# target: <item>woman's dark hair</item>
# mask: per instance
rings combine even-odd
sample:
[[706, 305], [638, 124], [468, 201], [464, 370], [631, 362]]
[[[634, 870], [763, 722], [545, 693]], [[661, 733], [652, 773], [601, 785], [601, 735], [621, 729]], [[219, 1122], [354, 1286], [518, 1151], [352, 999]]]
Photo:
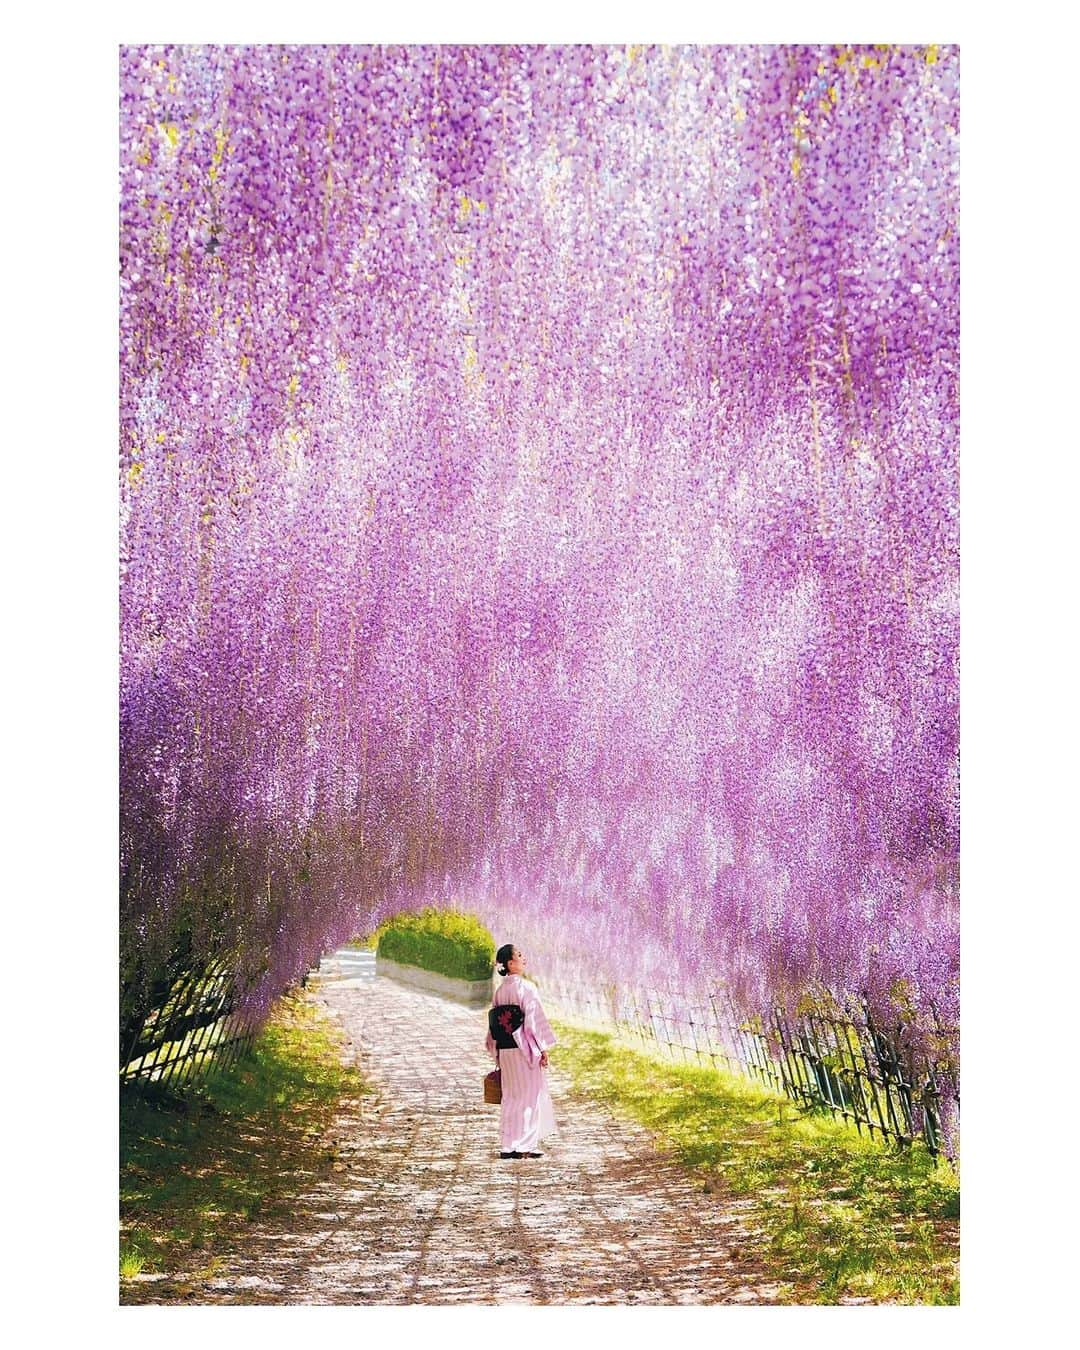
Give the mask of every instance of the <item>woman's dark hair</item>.
[[506, 976], [507, 972], [507, 964], [512, 957], [514, 949], [513, 944], [507, 943], [498, 949], [495, 957], [497, 973], [501, 976]]

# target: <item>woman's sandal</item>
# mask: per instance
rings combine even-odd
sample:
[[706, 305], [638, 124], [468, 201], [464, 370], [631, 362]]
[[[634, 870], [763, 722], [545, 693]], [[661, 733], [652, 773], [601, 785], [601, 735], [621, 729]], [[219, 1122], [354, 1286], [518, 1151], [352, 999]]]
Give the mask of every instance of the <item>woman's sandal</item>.
[[525, 1155], [520, 1152], [514, 1151], [509, 1152], [500, 1152], [500, 1159], [520, 1159]]

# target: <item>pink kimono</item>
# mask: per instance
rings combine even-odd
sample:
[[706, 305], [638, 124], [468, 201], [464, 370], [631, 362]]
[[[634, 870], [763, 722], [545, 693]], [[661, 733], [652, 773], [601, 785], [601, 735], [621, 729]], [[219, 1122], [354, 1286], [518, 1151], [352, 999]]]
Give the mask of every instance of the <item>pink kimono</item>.
[[518, 1049], [498, 1051], [489, 1030], [484, 1047], [496, 1060], [501, 1071], [502, 1096], [500, 1122], [500, 1145], [503, 1152], [537, 1152], [540, 1139], [555, 1131], [556, 1127], [551, 1099], [540, 1063], [541, 1052], [555, 1046], [556, 1039], [545, 1014], [535, 985], [519, 975], [510, 975], [503, 980], [494, 994], [494, 1005], [518, 1004], [524, 1012], [524, 1023], [512, 1034]]

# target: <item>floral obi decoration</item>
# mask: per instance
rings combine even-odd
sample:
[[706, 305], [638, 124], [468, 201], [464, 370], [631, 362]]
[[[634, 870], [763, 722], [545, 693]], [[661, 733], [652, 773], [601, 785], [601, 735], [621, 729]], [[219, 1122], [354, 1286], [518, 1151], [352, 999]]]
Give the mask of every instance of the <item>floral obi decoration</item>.
[[488, 1024], [490, 1033], [498, 1049], [513, 1049], [518, 1048], [512, 1034], [524, 1023], [524, 1013], [520, 1005], [508, 1004], [491, 1008], [488, 1014]]

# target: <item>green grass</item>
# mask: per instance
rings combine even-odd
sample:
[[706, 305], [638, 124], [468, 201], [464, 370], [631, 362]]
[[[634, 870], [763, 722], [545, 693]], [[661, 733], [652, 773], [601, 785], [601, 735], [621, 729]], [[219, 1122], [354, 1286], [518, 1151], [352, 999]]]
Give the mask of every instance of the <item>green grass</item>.
[[323, 1141], [324, 1132], [342, 1098], [354, 1097], [367, 1090], [358, 1071], [340, 1063], [340, 1034], [301, 995], [284, 996], [251, 1051], [226, 1072], [210, 1078], [181, 1098], [150, 1085], [143, 1101], [137, 1102], [129, 1089], [121, 1095], [120, 1270], [122, 1280], [143, 1272], [192, 1273], [195, 1266], [204, 1274], [215, 1265], [215, 1251], [227, 1249], [231, 1237], [259, 1215], [287, 1214], [290, 1201], [315, 1170], [331, 1168], [336, 1157]]
[[120, 1274], [122, 1279], [132, 1278], [142, 1272], [146, 1263], [146, 1258], [136, 1243], [122, 1243], [120, 1253]]
[[753, 1221], [766, 1233], [764, 1254], [782, 1287], [782, 1299], [792, 1303], [831, 1303], [859, 1299], [876, 1303], [949, 1304], [958, 1303], [959, 1181], [950, 1165], [934, 1160], [920, 1143], [903, 1152], [825, 1113], [805, 1113], [790, 1100], [731, 1074], [664, 1061], [628, 1047], [609, 1036], [560, 1023], [557, 1063], [568, 1072], [577, 1091], [603, 1100], [613, 1109], [645, 1125], [701, 1178], [703, 1190], [755, 1199]]

